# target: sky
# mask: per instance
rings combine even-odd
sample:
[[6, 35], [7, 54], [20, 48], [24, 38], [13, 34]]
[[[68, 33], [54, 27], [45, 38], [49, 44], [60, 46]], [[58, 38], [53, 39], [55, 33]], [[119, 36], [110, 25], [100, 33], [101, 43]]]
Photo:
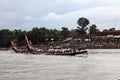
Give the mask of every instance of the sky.
[[49, 29], [56, 29], [60, 30], [62, 27], [66, 27], [70, 30], [72, 29], [76, 29], [78, 25], [77, 23], [78, 19], [82, 17], [87, 18], [90, 22], [89, 26], [92, 26], [90, 25], [94, 24], [98, 27], [97, 28], [101, 30], [113, 28], [120, 29], [120, 0], [0, 0], [0, 29], [8, 29], [12, 30], [17, 29], [26, 30], [30, 30], [34, 27], [45, 27]]

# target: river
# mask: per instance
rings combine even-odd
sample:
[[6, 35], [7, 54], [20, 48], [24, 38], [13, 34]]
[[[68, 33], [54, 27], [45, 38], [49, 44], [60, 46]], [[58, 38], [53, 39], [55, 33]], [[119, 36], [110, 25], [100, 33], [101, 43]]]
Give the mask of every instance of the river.
[[0, 51], [0, 80], [120, 80], [120, 49], [89, 49], [88, 52], [89, 52], [88, 56], [84, 56], [84, 55], [80, 57], [70, 56], [65, 56], [41, 55], [23, 54], [17, 54], [12, 51], [13, 50], [4, 51]]

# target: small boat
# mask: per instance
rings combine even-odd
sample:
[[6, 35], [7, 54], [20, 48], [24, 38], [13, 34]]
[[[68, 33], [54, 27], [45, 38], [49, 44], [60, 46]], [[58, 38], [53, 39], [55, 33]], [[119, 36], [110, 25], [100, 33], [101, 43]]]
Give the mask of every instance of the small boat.
[[29, 41], [27, 36], [25, 33], [25, 40], [28, 51], [29, 51], [34, 54], [39, 54], [52, 55], [67, 55], [74, 56], [80, 54], [87, 54], [88, 56], [88, 52], [87, 49], [75, 48], [76, 49], [68, 48], [52, 48], [40, 49], [36, 49], [33, 47], [32, 46]]
[[16, 43], [15, 45], [14, 41], [11, 41], [11, 46], [13, 50], [17, 53], [28, 53], [28, 50], [24, 48], [25, 49], [23, 49], [16, 47]]

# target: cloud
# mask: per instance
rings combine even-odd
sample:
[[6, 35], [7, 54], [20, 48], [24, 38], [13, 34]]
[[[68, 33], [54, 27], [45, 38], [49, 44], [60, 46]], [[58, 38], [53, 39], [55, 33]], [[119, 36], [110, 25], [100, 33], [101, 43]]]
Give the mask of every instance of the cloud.
[[65, 24], [65, 26], [71, 28], [69, 29], [76, 28], [75, 26], [77, 26], [76, 21], [77, 23], [78, 18], [83, 17], [87, 18], [88, 19], [89, 19], [91, 24], [97, 24], [99, 28], [103, 29], [105, 28], [112, 27], [111, 23], [112, 25], [114, 22], [118, 22], [120, 17], [120, 12], [119, 10], [120, 8], [116, 7], [97, 7], [93, 8], [89, 8], [77, 10], [69, 12], [64, 14], [48, 13], [49, 14], [45, 16], [40, 19], [42, 20], [50, 25], [58, 25], [60, 27], [64, 26]]
[[24, 20], [28, 21], [32, 21], [34, 19], [30, 16], [26, 16], [25, 15]]
[[75, 4], [85, 4], [89, 2], [89, 1], [93, 1], [91, 0], [55, 0], [56, 2], [61, 4], [62, 3]]
[[9, 0], [0, 0], [0, 11], [1, 11], [10, 7], [11, 4], [10, 4]]
[[[96, 5], [102, 5], [102, 6], [104, 5], [104, 6], [111, 6], [111, 5], [114, 5], [114, 6], [119, 5], [120, 2], [120, 0], [62, 0], [62, 3], [64, 2], [64, 3], [73, 4], [74, 5], [75, 4], [75, 5], [79, 5], [82, 4], [88, 6], [88, 5], [93, 5], [93, 6], [96, 6]], [[87, 5], [86, 4], [87, 4]]]
[[[65, 26], [66, 27], [67, 27], [70, 29], [75, 29], [77, 25], [78, 26], [76, 22], [77, 22], [78, 18], [83, 17], [89, 19], [91, 24], [95, 24], [101, 29], [112, 27], [114, 23], [119, 24], [120, 15], [120, 4], [119, 6], [120, 0], [51, 0], [53, 1], [47, 0], [42, 0], [44, 1], [36, 0], [22, 0], [24, 1], [16, 0], [0, 0], [0, 25], [8, 25], [6, 28], [12, 28], [16, 28], [16, 26], [22, 25], [20, 28], [22, 29], [26, 29], [25, 27], [21, 27], [24, 26], [29, 26], [27, 29], [35, 26], [44, 26], [48, 28], [56, 28], [58, 29]], [[10, 25], [17, 25], [14, 27], [15, 26], [9, 27], [9, 25]], [[4, 28], [3, 26], [2, 28]], [[119, 25], [118, 26], [119, 28]]]
[[[25, 22], [22, 24], [18, 25], [18, 28], [22, 28], [26, 30], [26, 29], [29, 30], [31, 30], [28, 28], [36, 27], [36, 26], [38, 27], [43, 26], [45, 27], [55, 29], [53, 28], [61, 29], [61, 27], [68, 27], [68, 29], [76, 29], [78, 25], [77, 26], [77, 22], [78, 18], [83, 17], [87, 18], [88, 20], [89, 18], [90, 24], [95, 24], [99, 27], [98, 28], [102, 30], [110, 27], [114, 27], [114, 23], [118, 23], [119, 21], [120, 16], [119, 13], [120, 15], [119, 7], [97, 7], [93, 8], [89, 8], [72, 11], [64, 14], [59, 14], [52, 12], [51, 12], [44, 16], [36, 18], [31, 16], [25, 16], [24, 18]], [[28, 22], [32, 21], [31, 22], [31, 23]]]
[[12, 24], [15, 20], [17, 17], [17, 15], [15, 13], [11, 12], [1, 12], [0, 15], [0, 23], [5, 24]]
[[52, 13], [47, 13], [49, 14], [43, 17], [40, 18], [43, 20], [50, 21], [54, 20], [58, 20], [62, 19], [62, 16], [58, 14], [54, 13], [50, 12]]

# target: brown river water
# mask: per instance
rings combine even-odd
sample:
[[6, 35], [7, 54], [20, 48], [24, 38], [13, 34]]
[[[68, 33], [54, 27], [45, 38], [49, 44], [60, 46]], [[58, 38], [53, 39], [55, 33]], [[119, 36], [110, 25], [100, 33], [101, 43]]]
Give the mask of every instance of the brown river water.
[[12, 51], [13, 50], [4, 51], [0, 51], [0, 80], [120, 80], [120, 49], [89, 49], [88, 52], [88, 56], [84, 55], [80, 56], [82, 57], [70, 56], [65, 56], [41, 55], [23, 54], [17, 54]]

